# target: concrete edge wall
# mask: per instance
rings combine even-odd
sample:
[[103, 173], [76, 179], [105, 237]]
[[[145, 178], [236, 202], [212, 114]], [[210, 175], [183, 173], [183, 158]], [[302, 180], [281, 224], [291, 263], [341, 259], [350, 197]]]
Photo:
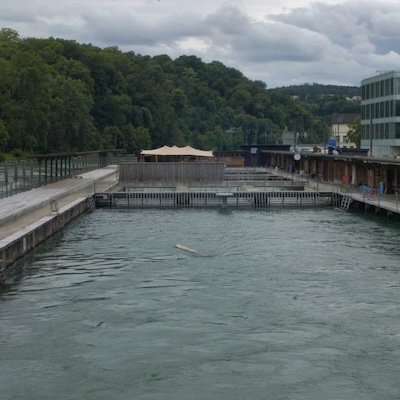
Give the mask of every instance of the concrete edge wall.
[[86, 197], [78, 199], [59, 210], [59, 214], [45, 217], [12, 235], [7, 238], [0, 241], [0, 272], [6, 269], [57, 232], [74, 219], [86, 211], [89, 207], [88, 199]]
[[[113, 175], [118, 174], [118, 168], [109, 171], [100, 177], [95, 178], [84, 177], [85, 173], [81, 175], [79, 181], [75, 187], [71, 189], [66, 192], [62, 192], [55, 195], [51, 196], [46, 200], [38, 203], [27, 206], [23, 209], [21, 209], [4, 217], [0, 221], [0, 225], [13, 221], [25, 215], [30, 212], [35, 211], [41, 208], [48, 206], [53, 201], [57, 201], [68, 195], [68, 196], [75, 193], [79, 192], [81, 190], [86, 189], [88, 193], [95, 193], [95, 185], [105, 179]], [[45, 188], [47, 186], [42, 184], [41, 188]], [[119, 183], [117, 181], [113, 186]], [[68, 178], [71, 179], [77, 179], [75, 178]], [[23, 194], [23, 192], [19, 194]]]

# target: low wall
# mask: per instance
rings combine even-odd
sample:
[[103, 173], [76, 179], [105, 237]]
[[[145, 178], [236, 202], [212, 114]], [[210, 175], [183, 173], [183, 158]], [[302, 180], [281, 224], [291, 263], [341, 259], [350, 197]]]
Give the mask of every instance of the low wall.
[[19, 259], [35, 248], [74, 219], [89, 209], [89, 203], [87, 198], [80, 198], [60, 209], [58, 214], [45, 217], [12, 235], [0, 241], [0, 271], [6, 269]]

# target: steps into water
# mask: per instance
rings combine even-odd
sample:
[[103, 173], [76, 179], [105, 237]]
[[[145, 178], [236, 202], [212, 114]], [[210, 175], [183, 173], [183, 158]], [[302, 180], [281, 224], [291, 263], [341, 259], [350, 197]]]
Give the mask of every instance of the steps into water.
[[353, 200], [351, 196], [346, 195], [342, 197], [342, 199], [340, 207], [341, 209], [348, 210], [350, 205]]

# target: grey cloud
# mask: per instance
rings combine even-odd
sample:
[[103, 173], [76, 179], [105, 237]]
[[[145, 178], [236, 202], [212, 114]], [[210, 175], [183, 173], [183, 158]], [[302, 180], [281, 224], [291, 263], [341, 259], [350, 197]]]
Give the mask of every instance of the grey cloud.
[[249, 57], [250, 61], [258, 62], [279, 61], [299, 61], [303, 62], [320, 60], [323, 56], [327, 45], [327, 40], [319, 34], [303, 29], [281, 24], [269, 24], [253, 30], [251, 34], [243, 40], [239, 41], [236, 46], [242, 55]]
[[0, 17], [0, 21], [6, 26], [10, 23], [31, 23], [35, 22], [36, 18], [35, 14], [29, 6], [25, 7], [21, 6], [22, 7], [13, 7], [9, 4], [2, 6], [1, 11]]
[[355, 44], [355, 39], [368, 40], [368, 21], [360, 11], [356, 12], [353, 7], [345, 4], [337, 5], [327, 5], [319, 2], [312, 4], [310, 8], [306, 9], [303, 8], [295, 9], [286, 14], [271, 16], [274, 20], [296, 27], [310, 30], [316, 32], [329, 38], [331, 42], [339, 45], [348, 48]]
[[[269, 87], [309, 82], [347, 84], [359, 85], [361, 80], [373, 74], [379, 69], [398, 69], [400, 64], [400, 46], [397, 39], [400, 33], [400, 26], [397, 22], [400, 17], [396, 1], [380, 0], [378, 4], [369, 0], [358, 0], [329, 5], [321, 1], [313, 2], [310, 6], [290, 10], [286, 9], [284, 14], [270, 15], [261, 20], [246, 14], [240, 7], [241, 0], [227, 2], [220, 8], [215, 7], [223, 1], [217, 0], [204, 0], [198, 3], [181, 0], [85, 0], [51, 0], [13, 0], [2, 7], [0, 26], [6, 26], [18, 30], [21, 36], [47, 37], [52, 36], [75, 40], [81, 43], [92, 43], [100, 47], [117, 46], [124, 50], [146, 55], [168, 54], [172, 59], [184, 54], [193, 54], [208, 62], [217, 60], [230, 67], [236, 68], [251, 79], [264, 80]], [[204, 43], [201, 47], [195, 47], [196, 42]]]
[[359, 1], [345, 2], [334, 5], [327, 5], [320, 2], [313, 3], [307, 10], [301, 9], [294, 9], [290, 13], [272, 16], [274, 20], [315, 31], [329, 37], [332, 42], [340, 45], [346, 48], [359, 47], [361, 42], [367, 42], [378, 49], [385, 42], [387, 47], [395, 44], [393, 39], [398, 37], [400, 33], [400, 26], [398, 23], [400, 17], [400, 13], [397, 5], [393, 2], [382, 0], [379, 3], [378, 8], [375, 2], [361, 0]]
[[[388, 6], [373, 10], [371, 10], [371, 14], [369, 15], [371, 27], [372, 31], [374, 35], [379, 36], [391, 38], [397, 38], [400, 33], [400, 28], [399, 21], [400, 15], [399, 4], [395, 5], [392, 3], [388, 3], [392, 6]], [[384, 6], [385, 3], [381, 4]]]
[[205, 22], [210, 30], [216, 30], [226, 35], [236, 36], [238, 35], [245, 34], [248, 28], [251, 24], [250, 18], [238, 9], [238, 8], [230, 6], [226, 6], [219, 9], [215, 12], [205, 17]]
[[262, 62], [279, 60], [294, 61], [292, 60], [306, 61], [317, 60], [321, 58], [324, 51], [329, 43], [325, 37], [316, 32], [281, 23], [268, 23], [255, 22], [251, 20], [237, 9], [232, 7], [221, 9], [206, 19], [212, 23], [212, 37], [209, 38], [214, 44], [221, 48], [230, 47], [230, 52], [241, 58], [245, 62]]
[[[179, 40], [189, 37], [199, 37], [208, 35], [209, 29], [202, 20], [194, 16], [176, 16], [159, 19], [155, 18], [141, 18], [133, 14], [115, 13], [113, 15], [98, 13], [85, 14], [84, 17], [86, 28], [91, 31], [92, 36], [99, 41], [110, 45], [118, 43], [123, 45], [142, 46], [156, 46], [163, 44], [167, 46]], [[111, 24], [110, 18], [113, 22]]]

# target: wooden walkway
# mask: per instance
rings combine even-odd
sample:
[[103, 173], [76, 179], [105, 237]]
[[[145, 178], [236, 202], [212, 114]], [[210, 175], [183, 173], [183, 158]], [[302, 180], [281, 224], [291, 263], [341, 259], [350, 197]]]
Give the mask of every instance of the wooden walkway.
[[362, 208], [362, 207], [366, 210], [373, 208], [376, 213], [386, 212], [388, 216], [395, 214], [400, 215], [400, 195], [385, 195], [387, 194], [379, 195], [373, 195], [369, 196], [364, 193], [358, 192], [348, 193], [344, 192], [340, 192], [342, 195], [352, 197], [353, 202], [357, 204], [358, 208]]
[[[364, 208], [366, 210], [373, 210], [377, 213], [386, 213], [387, 216], [396, 215], [400, 216], [400, 194], [396, 195], [392, 194], [389, 195], [385, 194], [380, 195], [376, 193], [370, 195], [354, 189], [352, 192], [342, 191], [341, 188], [341, 184], [336, 184], [325, 182], [319, 182], [311, 179], [305, 186], [311, 190], [315, 190], [323, 192], [327, 192], [328, 191], [334, 193], [338, 201], [337, 205], [340, 206], [340, 199], [345, 196], [351, 197], [352, 201], [350, 208], [356, 205], [360, 209]], [[292, 175], [279, 170], [279, 175], [289, 179], [292, 178], [296, 181], [304, 182], [304, 176], [296, 175], [292, 176]], [[274, 170], [270, 169], [268, 170], [272, 171]]]

